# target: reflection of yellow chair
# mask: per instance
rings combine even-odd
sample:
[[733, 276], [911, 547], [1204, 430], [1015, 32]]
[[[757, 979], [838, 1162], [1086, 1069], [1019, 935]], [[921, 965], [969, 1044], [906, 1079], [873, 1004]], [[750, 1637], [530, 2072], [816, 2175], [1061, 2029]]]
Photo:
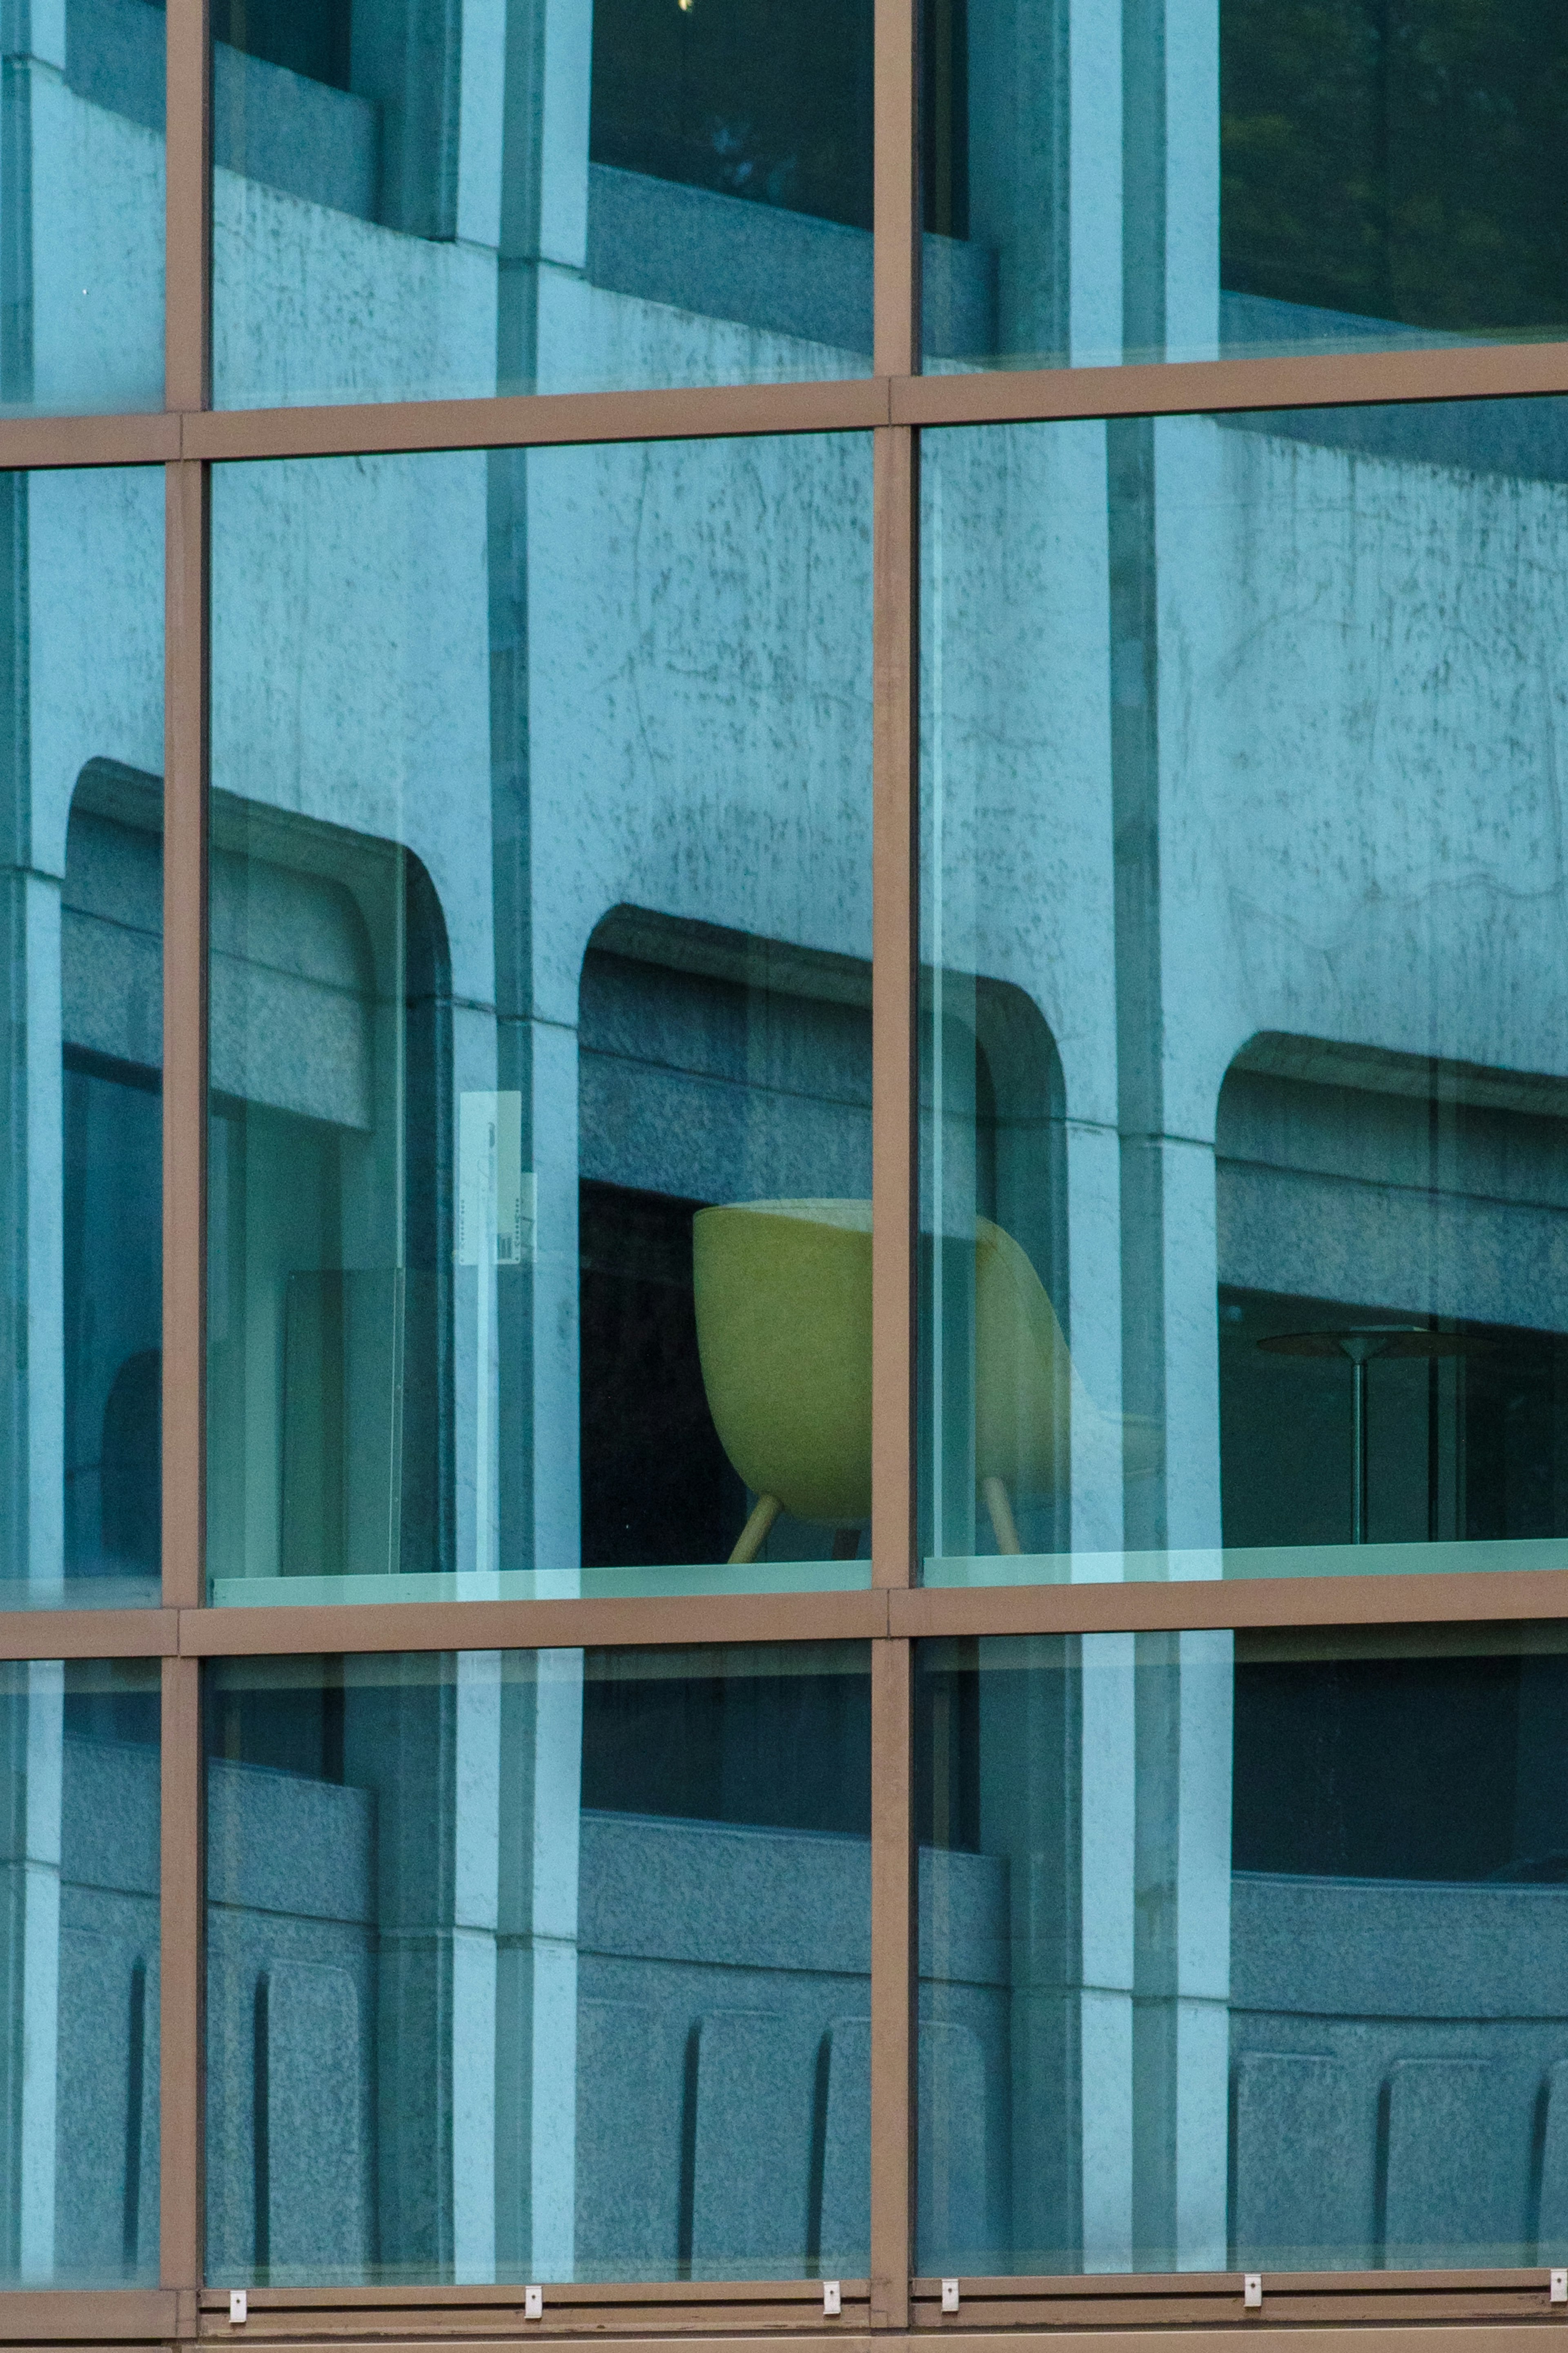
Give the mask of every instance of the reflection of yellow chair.
[[[871, 1217], [869, 1202], [848, 1200], [778, 1200], [706, 1209], [694, 1220], [694, 1286], [699, 1347], [710, 1409], [730, 1461], [758, 1500], [731, 1558], [737, 1563], [755, 1560], [780, 1510], [843, 1530], [869, 1516], [871, 1451]], [[1072, 1373], [1068, 1353], [1049, 1300], [1023, 1249], [994, 1223], [975, 1219], [975, 1471], [1001, 1552], [1020, 1550], [1009, 1491], [1037, 1491], [1056, 1483]]]
[[782, 1507], [805, 1520], [841, 1528], [863, 1522], [870, 1512], [871, 1413], [871, 1204], [854, 1200], [779, 1200], [705, 1209], [694, 1220], [694, 1287], [698, 1339], [704, 1382], [715, 1425], [731, 1465], [759, 1498], [731, 1558], [738, 1563], [754, 1560]]

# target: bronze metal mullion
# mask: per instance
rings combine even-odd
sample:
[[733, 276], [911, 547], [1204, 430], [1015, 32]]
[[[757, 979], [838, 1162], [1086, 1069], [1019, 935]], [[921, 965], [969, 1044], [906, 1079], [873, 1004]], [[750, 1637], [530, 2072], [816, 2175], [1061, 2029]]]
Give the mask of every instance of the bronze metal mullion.
[[[207, 870], [206, 849], [208, 478], [205, 467], [186, 461], [165, 470], [165, 736], [163, 937], [162, 1546], [164, 1622], [205, 1599], [205, 1413]], [[203, 2243], [201, 1753], [199, 1658], [167, 1657], [163, 1670], [160, 2019], [161, 2279], [182, 2299], [181, 2323], [193, 2328]]]
[[449, 449], [556, 446], [860, 430], [886, 424], [916, 427], [1455, 401], [1568, 396], [1568, 344], [1175, 364], [1133, 367], [916, 376], [900, 371], [846, 381], [553, 395], [309, 408], [0, 418], [0, 470], [163, 463], [177, 457], [223, 461]]
[[193, 1608], [205, 1601], [204, 1520], [206, 1061], [206, 822], [208, 479], [205, 467], [186, 462], [165, 471], [165, 766], [163, 855], [163, 1594], [166, 1608]]
[[174, 2334], [176, 2300], [166, 2290], [146, 2286], [110, 2288], [6, 2287], [0, 2295], [0, 2325], [5, 2344], [13, 2347], [109, 2344], [161, 2338]]
[[209, 0], [166, 0], [165, 407], [183, 413], [205, 408], [210, 397], [210, 283], [212, 194]]
[[[873, 1577], [887, 1597], [910, 1587], [915, 1572], [915, 1277], [918, 1212], [917, 1105], [917, 863], [919, 443], [914, 432], [892, 427], [876, 435], [873, 937]], [[910, 1641], [884, 1638], [872, 1642], [870, 2319], [874, 2329], [907, 2327], [912, 2245], [915, 1874], [912, 1828]]]
[[879, 376], [910, 375], [919, 367], [921, 241], [918, 102], [920, 17], [919, 0], [875, 0], [874, 242], [874, 368]]
[[848, 1593], [662, 1597], [637, 1599], [467, 1601], [143, 1609], [0, 1611], [0, 1658], [235, 1657], [315, 1653], [659, 1646], [691, 1648], [752, 1643], [1218, 1629], [1264, 1630], [1513, 1626], [1568, 1620], [1568, 1570], [1059, 1586], [876, 1588]]
[[919, 436], [894, 427], [875, 436], [875, 495], [873, 815], [873, 1579], [880, 1588], [906, 1588], [914, 1579], [914, 1333], [917, 1189], [917, 846]]

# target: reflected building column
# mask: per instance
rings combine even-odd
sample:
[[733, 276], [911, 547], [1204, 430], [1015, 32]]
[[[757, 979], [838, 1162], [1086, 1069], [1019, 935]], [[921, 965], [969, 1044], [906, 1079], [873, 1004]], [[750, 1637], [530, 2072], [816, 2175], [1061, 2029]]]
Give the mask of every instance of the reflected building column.
[[63, 1248], [61, 1228], [63, 1145], [60, 876], [37, 871], [32, 771], [30, 647], [29, 481], [25, 473], [0, 475], [0, 550], [10, 618], [0, 654], [0, 760], [4, 765], [4, 807], [0, 813], [0, 913], [6, 993], [5, 1049], [0, 1065], [5, 1145], [0, 1166], [6, 1252], [5, 1345], [0, 1353], [0, 1490], [5, 1546], [0, 1577], [55, 1582], [64, 1576]]
[[1122, 95], [1121, 82], [1121, 0], [969, 0], [969, 236], [997, 254], [997, 351], [1043, 363], [1111, 364], [1119, 357], [1121, 339]]
[[23, 2282], [47, 2283], [54, 2274], [63, 1727], [63, 1664], [39, 1661], [14, 1670], [13, 1692], [4, 1704], [0, 1755], [0, 1805], [3, 1809], [5, 1915], [0, 1963], [5, 1971], [5, 2029], [0, 2042], [1, 2097], [11, 2126], [0, 2141], [0, 2269]]
[[581, 371], [588, 238], [588, 161], [593, 34], [593, 0], [511, 0], [507, 9], [498, 307], [498, 389], [571, 389], [573, 361]]
[[502, 1739], [509, 1767], [501, 1816], [500, 1973], [498, 2008], [498, 2261], [508, 2274], [547, 2282], [571, 2279], [575, 2268], [578, 1871], [583, 1725], [582, 1652], [510, 1654], [503, 1665]]
[[[1166, 1077], [1183, 1055], [1180, 994], [1168, 987], [1174, 945], [1164, 937], [1162, 862], [1164, 824], [1161, 715], [1158, 427], [1150, 420], [1115, 420], [1108, 426], [1119, 1120], [1121, 1134], [1124, 1451], [1127, 1548], [1142, 1552], [1216, 1548], [1220, 1540], [1215, 1207], [1213, 1145], [1169, 1132]], [[1137, 1637], [1136, 1765], [1137, 1926], [1133, 2055], [1135, 2269], [1218, 2269], [1226, 2263], [1231, 1791], [1231, 1636], [1201, 1632]]]
[[1219, 0], [1122, 0], [1122, 340], [1127, 362], [1217, 356], [1219, 328]]
[[[542, 1018], [536, 956], [550, 926], [536, 917], [531, 797], [529, 459], [523, 451], [492, 453], [489, 462], [492, 892], [495, 951], [497, 1088], [517, 1095], [526, 1209], [532, 1216], [521, 1263], [497, 1282], [498, 1567], [544, 1572], [547, 1592], [576, 1593], [581, 1556], [578, 1189], [578, 1040], [575, 1024]], [[507, 1763], [500, 1806], [496, 1901], [494, 2260], [504, 2275], [552, 2282], [574, 2276], [575, 2242], [578, 1869], [583, 1730], [583, 1652], [510, 1653], [503, 1662], [498, 1741]]]
[[1135, 2001], [1134, 2006], [1134, 2270], [1224, 2270], [1227, 2260], [1227, 2202], [1231, 1795], [1234, 1637], [1228, 1630], [1137, 1635]]
[[1026, 1669], [988, 1676], [984, 1672], [980, 1845], [983, 1853], [1005, 1857], [1010, 1902], [1011, 2212], [994, 2219], [995, 2243], [1026, 2267], [1051, 2272], [1128, 2270], [1133, 2253], [1134, 1729], [1133, 1636], [1033, 1638]]

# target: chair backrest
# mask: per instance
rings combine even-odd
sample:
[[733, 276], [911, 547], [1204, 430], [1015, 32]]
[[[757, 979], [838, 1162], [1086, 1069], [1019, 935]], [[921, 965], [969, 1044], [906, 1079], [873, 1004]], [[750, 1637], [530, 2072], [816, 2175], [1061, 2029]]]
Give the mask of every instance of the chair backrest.
[[699, 1351], [710, 1412], [730, 1461], [751, 1491], [775, 1495], [788, 1512], [809, 1522], [841, 1527], [863, 1522], [870, 1514], [871, 1411], [871, 1204], [866, 1200], [766, 1200], [704, 1209], [694, 1219], [694, 1290]]
[[[797, 1517], [834, 1525], [857, 1524], [870, 1514], [871, 1209], [866, 1200], [768, 1200], [705, 1209], [694, 1220], [694, 1281], [699, 1348], [710, 1411], [731, 1465], [754, 1493], [773, 1493]], [[1071, 1369], [1068, 1347], [1048, 1296], [1021, 1245], [993, 1221], [976, 1219], [974, 1248], [975, 1380], [975, 1476], [1002, 1478], [1016, 1493], [1048, 1490], [1067, 1470], [1058, 1454], [1066, 1442]]]
[[1068, 1350], [1052, 1304], [1030, 1260], [1016, 1240], [991, 1220], [975, 1219], [975, 1316], [974, 1429], [976, 1480], [1000, 1477], [1014, 1493], [1041, 1493], [1057, 1485], [1068, 1468], [1058, 1452], [1066, 1447], [1072, 1369]]

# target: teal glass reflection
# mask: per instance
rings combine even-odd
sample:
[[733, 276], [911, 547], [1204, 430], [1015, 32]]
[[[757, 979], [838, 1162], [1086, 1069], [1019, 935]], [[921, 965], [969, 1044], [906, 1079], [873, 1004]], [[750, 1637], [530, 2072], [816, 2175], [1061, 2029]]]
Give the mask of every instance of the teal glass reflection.
[[1563, 806], [1553, 743], [1564, 695], [1556, 543], [1568, 480], [1564, 408], [1531, 401], [945, 431], [924, 446], [921, 1497], [927, 1579], [942, 1584], [1558, 1568], [1568, 1536], [1568, 1072], [1560, 1044], [1564, 888], [1552, 849]]
[[207, 1561], [215, 1599], [248, 1602], [861, 1587], [870, 1578], [870, 460], [865, 436], [786, 441], [337, 460], [224, 469], [215, 481]]
[[60, 0], [8, 13], [0, 47], [7, 96], [5, 259], [0, 265], [0, 415], [161, 410], [163, 401], [165, 39], [163, 8], [151, 0]]
[[924, 0], [925, 352], [928, 366], [1044, 366], [1560, 338], [1568, 328], [1568, 247], [1563, 229], [1563, 132], [1568, 126], [1568, 31], [1551, 5], [1468, 5], [1468, 0], [1163, 0], [1131, 15], [1098, 0], [990, 9], [967, 0]]
[[230, 1661], [213, 1665], [207, 1685], [207, 2276], [268, 2284], [866, 2277], [869, 2179], [869, 1676], [864, 1644], [688, 1652], [563, 1651]]
[[0, 522], [11, 617], [0, 630], [0, 686], [8, 749], [0, 770], [6, 816], [0, 889], [8, 1050], [0, 1084], [0, 1213], [6, 1240], [0, 1297], [9, 1344], [0, 1351], [0, 1608], [155, 1605], [160, 1592], [162, 893], [163, 494], [161, 469], [0, 475]]
[[0, 2284], [9, 2287], [155, 2284], [159, 2275], [158, 1989], [159, 1986], [160, 1672], [157, 1661], [11, 1662], [0, 1669], [0, 1936], [9, 2010], [0, 2055], [8, 2097], [0, 2138]]
[[916, 1766], [921, 1882], [918, 2269], [928, 2275], [1455, 2270], [1557, 2264], [1568, 2248], [1568, 1989], [1562, 1965], [1568, 1862], [1562, 1756], [1568, 1663], [1561, 1625], [1093, 1636], [922, 1643], [918, 1659]]
[[215, 143], [214, 370], [216, 403], [229, 406], [847, 377], [870, 370], [872, 0], [816, 11], [801, 0], [517, 0], [465, 14], [416, 0], [222, 0], [213, 8]]

